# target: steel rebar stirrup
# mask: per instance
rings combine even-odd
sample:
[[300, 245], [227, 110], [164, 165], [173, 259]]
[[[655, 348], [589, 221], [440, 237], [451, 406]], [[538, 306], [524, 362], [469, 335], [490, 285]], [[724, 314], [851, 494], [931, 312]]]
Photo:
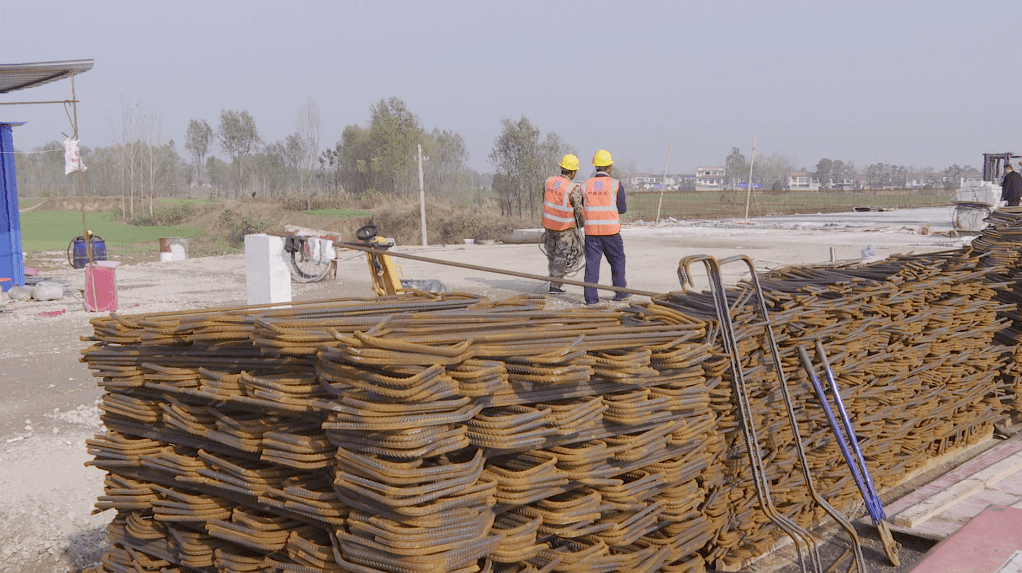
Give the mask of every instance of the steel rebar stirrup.
[[750, 271], [751, 281], [758, 299], [758, 308], [764, 327], [772, 358], [775, 366], [778, 383], [786, 409], [804, 479], [812, 497], [849, 535], [852, 541], [852, 549], [855, 563], [860, 573], [866, 573], [866, 566], [861, 547], [861, 542], [853, 525], [818, 492], [810, 472], [801, 434], [797, 421], [792, 398], [783, 369], [778, 345], [773, 332], [773, 328], [759, 278], [752, 260], [747, 255], [737, 255], [720, 260], [720, 266], [733, 262], [744, 262]]
[[714, 257], [706, 255], [696, 255], [683, 258], [679, 264], [678, 275], [682, 285], [693, 284], [687, 267], [694, 262], [702, 262], [706, 268], [720, 329], [722, 342], [731, 362], [732, 372], [732, 384], [737, 404], [737, 411], [745, 442], [756, 493], [761, 506], [768, 518], [792, 538], [803, 573], [807, 571], [802, 544], [807, 546], [815, 570], [822, 573], [823, 569], [815, 540], [810, 533], [780, 513], [773, 504], [754, 424], [749, 395], [745, 382], [740, 357], [740, 351], [735, 337], [729, 308], [718, 261]]

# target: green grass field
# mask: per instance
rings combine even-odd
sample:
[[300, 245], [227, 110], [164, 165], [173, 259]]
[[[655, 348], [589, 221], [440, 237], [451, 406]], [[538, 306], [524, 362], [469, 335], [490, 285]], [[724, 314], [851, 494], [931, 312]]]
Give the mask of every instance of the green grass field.
[[[836, 191], [810, 192], [778, 191], [758, 191], [749, 196], [743, 191], [689, 191], [664, 193], [660, 213], [662, 218], [671, 217], [684, 220], [697, 219], [725, 219], [745, 216], [747, 199], [749, 217], [788, 215], [802, 213], [822, 213], [851, 211], [857, 207], [907, 208], [949, 205], [954, 196], [954, 190], [938, 189], [920, 189], [916, 190], [871, 190], [840, 192]], [[660, 191], [629, 191], [628, 196], [628, 214], [624, 217], [627, 221], [655, 219], [660, 199]]]
[[[23, 251], [28, 252], [66, 249], [70, 241], [83, 234], [81, 213], [66, 211], [32, 211], [20, 213]], [[108, 247], [114, 247], [129, 250], [135, 245], [145, 245], [144, 249], [158, 248], [158, 238], [169, 237], [194, 237], [201, 234], [202, 228], [183, 226], [137, 227], [124, 224], [115, 220], [115, 215], [108, 213], [89, 213], [86, 219], [92, 232], [102, 238]]]

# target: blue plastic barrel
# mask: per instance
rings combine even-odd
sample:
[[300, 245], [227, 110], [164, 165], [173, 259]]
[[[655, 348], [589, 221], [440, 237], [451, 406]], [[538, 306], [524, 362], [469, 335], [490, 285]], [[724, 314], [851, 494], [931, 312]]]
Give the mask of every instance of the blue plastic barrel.
[[[73, 268], [84, 268], [88, 262], [88, 256], [85, 237], [79, 236], [72, 240], [69, 250], [69, 260]], [[107, 260], [107, 254], [105, 242], [100, 236], [93, 235], [91, 239], [93, 261], [103, 261]]]

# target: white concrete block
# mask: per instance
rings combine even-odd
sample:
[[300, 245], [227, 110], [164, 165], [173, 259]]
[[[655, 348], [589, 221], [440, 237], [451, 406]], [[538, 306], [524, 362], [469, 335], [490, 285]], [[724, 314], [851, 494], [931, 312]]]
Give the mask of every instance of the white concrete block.
[[291, 278], [287, 254], [284, 250], [284, 237], [264, 234], [245, 235], [245, 248], [247, 291], [247, 300], [249, 305], [260, 304], [291, 303]]

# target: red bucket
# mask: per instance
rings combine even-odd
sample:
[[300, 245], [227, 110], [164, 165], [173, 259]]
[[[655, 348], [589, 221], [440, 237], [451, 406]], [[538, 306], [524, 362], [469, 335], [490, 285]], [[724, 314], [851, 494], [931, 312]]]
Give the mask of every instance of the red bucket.
[[116, 263], [112, 265], [99, 263], [86, 266], [85, 287], [85, 310], [92, 312], [102, 312], [113, 311], [117, 309], [117, 295], [115, 271]]

